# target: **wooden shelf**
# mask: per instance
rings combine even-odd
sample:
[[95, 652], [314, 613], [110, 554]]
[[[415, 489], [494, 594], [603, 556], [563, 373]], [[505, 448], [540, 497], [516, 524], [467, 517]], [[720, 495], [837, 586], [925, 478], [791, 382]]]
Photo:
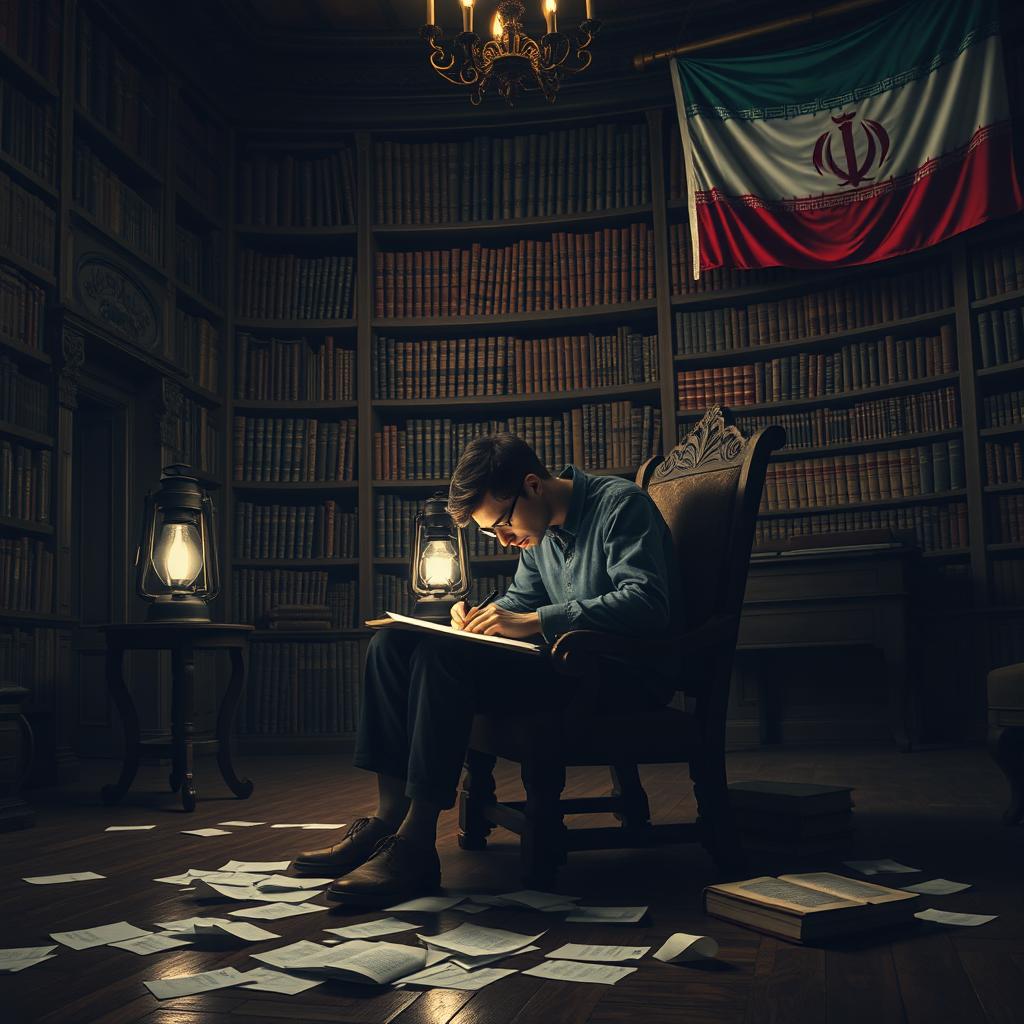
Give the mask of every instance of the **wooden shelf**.
[[982, 428], [978, 431], [980, 436], [986, 438], [990, 437], [1013, 436], [1019, 434], [1024, 434], [1024, 422], [991, 427]]
[[355, 490], [358, 486], [357, 481], [317, 482], [256, 482], [232, 481], [233, 490], [241, 491], [264, 492], [270, 493], [288, 491], [329, 492], [341, 490]]
[[[386, 480], [374, 479], [371, 486], [376, 490], [407, 490], [420, 491], [434, 489], [447, 489], [451, 478], [432, 478], [430, 479], [414, 479]], [[582, 467], [588, 474], [595, 475], [622, 476], [631, 479], [635, 476], [637, 469], [628, 467], [623, 467], [607, 469], [603, 468]]]
[[[471, 564], [506, 564], [519, 561], [519, 553], [500, 555], [468, 555]], [[405, 556], [389, 557], [376, 556], [372, 560], [374, 566], [398, 568], [407, 568], [409, 564], [409, 557]]]
[[672, 356], [676, 367], [687, 367], [711, 364], [720, 365], [766, 360], [780, 356], [809, 349], [841, 348], [851, 341], [881, 334], [898, 334], [905, 329], [952, 318], [955, 314], [954, 308], [948, 307], [941, 310], [893, 321], [795, 340], [769, 342], [764, 344], [704, 353], [693, 353]]
[[51, 287], [56, 287], [56, 277], [52, 270], [48, 270], [33, 263], [24, 257], [6, 248], [0, 247], [0, 262], [7, 261], [34, 278], [38, 281]]
[[0, 346], [3, 350], [3, 354], [43, 366], [52, 366], [52, 358], [46, 353], [28, 346], [19, 341], [0, 334]]
[[5, 621], [57, 626], [62, 625], [73, 626], [78, 624], [77, 619], [52, 613], [22, 611], [0, 608], [0, 621]]
[[322, 569], [335, 568], [349, 568], [358, 566], [359, 558], [336, 558], [332, 559], [316, 558], [308, 558], [301, 556], [287, 559], [263, 558], [237, 558], [233, 560], [233, 567], [256, 568]]
[[[773, 413], [781, 410], [814, 408], [823, 405], [852, 405], [868, 399], [926, 390], [960, 381], [958, 372], [938, 376], [829, 395], [810, 398], [783, 400], [745, 405], [725, 403], [736, 417], [758, 413]], [[703, 415], [703, 411], [677, 411], [677, 418], [697, 420]]]
[[773, 461], [796, 459], [830, 454], [836, 452], [844, 452], [885, 449], [955, 437], [962, 435], [962, 428], [958, 427], [940, 431], [906, 434], [875, 439], [831, 443], [824, 446], [801, 448], [784, 447], [772, 454]]
[[198, 483], [207, 488], [221, 488], [224, 486], [222, 478], [205, 474], [200, 471], [193, 469], [192, 474], [197, 480]]
[[244, 411], [249, 410], [271, 412], [355, 411], [358, 407], [358, 402], [354, 400], [335, 401], [303, 400], [292, 401], [278, 400], [237, 399], [233, 401], [234, 411]]
[[185, 300], [182, 304], [190, 312], [210, 317], [216, 320], [224, 321], [224, 312], [222, 307], [195, 290], [175, 277], [173, 281], [178, 301]]
[[159, 171], [131, 150], [127, 145], [83, 108], [76, 104], [74, 113], [77, 127], [85, 134], [89, 136], [91, 141], [98, 144], [102, 151], [101, 156], [112, 156], [129, 169], [129, 174], [141, 179], [145, 184], [155, 187], [163, 187], [163, 178]]
[[201, 198], [187, 187], [181, 180], [177, 179], [175, 183], [175, 192], [177, 201], [186, 208], [186, 219], [191, 218], [205, 223], [209, 230], [218, 230], [222, 231], [226, 229], [226, 222], [225, 218], [212, 213]]
[[55, 444], [55, 440], [52, 436], [44, 434], [10, 423], [0, 420], [0, 435], [13, 439], [36, 448], [52, 448]]
[[115, 246], [124, 254], [141, 263], [152, 273], [158, 276], [161, 280], [166, 281], [168, 276], [166, 272], [155, 258], [137, 248], [129, 242], [114, 234], [85, 209], [75, 204], [70, 207], [72, 215], [80, 222], [95, 232], [108, 244]]
[[598, 388], [538, 394], [520, 394], [497, 396], [466, 396], [450, 398], [388, 399], [374, 399], [371, 404], [380, 411], [400, 411], [435, 410], [450, 408], [466, 408], [473, 409], [487, 407], [514, 408], [518, 407], [543, 408], [559, 407], [571, 402], [590, 402], [644, 395], [658, 396], [660, 392], [660, 383], [649, 383], [616, 385]]
[[234, 230], [239, 238], [251, 241], [294, 241], [299, 242], [313, 240], [354, 240], [358, 230], [356, 225], [327, 226], [323, 227], [240, 225], [236, 224]]
[[986, 545], [986, 550], [991, 553], [997, 554], [1024, 551], [1024, 543], [1020, 542], [998, 542], [996, 543], [990, 543]]
[[45, 78], [33, 67], [26, 61], [11, 50], [5, 45], [0, 45], [0, 70], [8, 70], [24, 84], [28, 86], [39, 94], [52, 99], [59, 97], [59, 91], [56, 85]]
[[475, 330], [479, 328], [505, 326], [521, 326], [533, 331], [541, 326], [579, 323], [588, 320], [616, 320], [623, 321], [638, 314], [655, 312], [658, 306], [655, 299], [615, 304], [515, 313], [511, 314], [435, 317], [376, 318], [371, 321], [371, 327], [379, 332], [400, 331], [415, 331], [419, 333], [441, 329]]
[[982, 299], [973, 300], [970, 305], [973, 311], [980, 311], [1005, 305], [1018, 304], [1024, 304], [1024, 288], [1001, 293]]
[[234, 321], [235, 327], [260, 332], [284, 332], [301, 334], [315, 332], [326, 332], [355, 330], [358, 325], [357, 319], [321, 320], [270, 320], [236, 317]]
[[988, 484], [984, 486], [984, 493], [1011, 493], [1024, 491], [1024, 481], [1015, 481], [1011, 482], [996, 484]]
[[922, 552], [920, 557], [931, 559], [940, 560], [970, 557], [970, 548], [966, 547], [961, 548], [942, 550]]
[[977, 377], [987, 382], [1003, 375], [1019, 375], [1024, 373], [1024, 360], [1019, 360], [986, 368], [980, 368], [976, 370]]
[[870, 500], [851, 503], [826, 505], [778, 511], [758, 511], [758, 518], [785, 518], [834, 513], [912, 504], [925, 504], [949, 501], [966, 498], [967, 492], [965, 488], [938, 493]]
[[0, 167], [10, 173], [22, 183], [51, 201], [55, 202], [59, 200], [59, 193], [57, 189], [34, 171], [3, 150], [0, 150]]
[[556, 216], [536, 216], [509, 219], [464, 221], [429, 224], [373, 225], [370, 230], [378, 241], [418, 242], [425, 239], [448, 236], [472, 238], [533, 232], [539, 229], [585, 228], [589, 226], [610, 226], [652, 217], [653, 205], [649, 203], [638, 206], [572, 213]]
[[41, 536], [50, 536], [54, 534], [54, 528], [52, 524], [48, 524], [32, 522], [9, 517], [0, 516], [0, 529], [2, 529], [34, 534]]
[[194, 398], [205, 404], [215, 407], [220, 407], [223, 403], [221, 396], [207, 388], [201, 386], [183, 374], [180, 368], [175, 367], [174, 381], [178, 384]]

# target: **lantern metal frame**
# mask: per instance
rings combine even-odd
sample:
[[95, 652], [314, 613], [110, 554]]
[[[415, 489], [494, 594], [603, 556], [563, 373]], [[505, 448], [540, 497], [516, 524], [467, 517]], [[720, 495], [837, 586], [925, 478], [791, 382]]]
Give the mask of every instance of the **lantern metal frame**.
[[[472, 581], [462, 528], [456, 526], [448, 510], [446, 494], [439, 492], [426, 500], [422, 509], [416, 513], [410, 550], [409, 577], [410, 589], [417, 599], [412, 616], [428, 621], [450, 624], [451, 608], [469, 593]], [[443, 587], [431, 586], [422, 580], [419, 566], [424, 546], [432, 540], [447, 540], [455, 547], [460, 577], [458, 583]]]
[[[145, 621], [152, 623], [193, 623], [211, 622], [208, 604], [220, 593], [220, 578], [216, 534], [216, 516], [214, 504], [187, 464], [175, 463], [164, 467], [158, 490], [146, 493], [142, 530], [135, 560], [137, 592], [150, 603]], [[160, 577], [153, 560], [158, 520], [161, 526], [169, 522], [195, 526], [199, 532], [202, 568], [191, 585], [178, 587], [167, 584]]]

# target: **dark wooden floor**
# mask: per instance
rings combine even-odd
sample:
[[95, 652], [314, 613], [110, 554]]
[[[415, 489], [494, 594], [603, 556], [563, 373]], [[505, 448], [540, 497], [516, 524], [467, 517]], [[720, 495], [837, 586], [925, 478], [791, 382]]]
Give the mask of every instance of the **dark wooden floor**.
[[[1019, 1022], [1024, 1011], [1024, 830], [1006, 830], [997, 822], [1005, 793], [1002, 779], [980, 748], [900, 754], [886, 748], [768, 749], [730, 756], [730, 777], [807, 780], [855, 785], [857, 836], [852, 853], [864, 857], [890, 856], [923, 869], [923, 878], [942, 877], [974, 883], [970, 891], [925, 902], [941, 908], [1001, 915], [977, 930], [921, 926], [826, 950], [798, 947], [702, 916], [699, 894], [714, 874], [702, 851], [685, 847], [572, 855], [559, 888], [597, 904], [650, 904], [650, 914], [640, 925], [591, 927], [554, 921], [547, 915], [493, 909], [472, 921], [527, 932], [548, 927], [541, 949], [550, 950], [567, 941], [655, 945], [676, 930], [714, 935], [722, 947], [717, 963], [680, 968], [645, 959], [638, 971], [614, 987], [561, 983], [514, 974], [477, 993], [367, 991], [329, 983], [294, 998], [234, 989], [161, 1003], [149, 995], [142, 980], [228, 965], [255, 967], [247, 954], [304, 937], [323, 938], [322, 928], [379, 915], [332, 912], [269, 923], [283, 940], [226, 952], [188, 949], [143, 957], [109, 947], [77, 952], [61, 948], [57, 959], [0, 980], [0, 1020], [46, 1023], [87, 1021], [198, 1024], [310, 1020], [372, 1024], [495, 1024], [753, 1022], [853, 1024]], [[274, 821], [350, 820], [373, 809], [371, 778], [334, 757], [244, 757], [239, 764], [257, 782], [254, 796], [244, 803], [230, 797], [211, 762], [199, 761], [200, 806], [186, 816], [164, 789], [167, 769], [144, 769], [124, 805], [107, 810], [96, 800], [96, 786], [115, 775], [113, 763], [89, 763], [75, 788], [33, 794], [38, 819], [35, 828], [1, 837], [0, 947], [44, 944], [48, 933], [124, 920], [140, 926], [204, 911], [174, 888], [151, 880], [190, 867], [215, 868], [228, 859], [276, 859], [328, 840], [332, 834], [256, 828], [213, 839], [184, 836], [178, 831], [236, 817]], [[467, 853], [456, 848], [454, 814], [442, 817], [443, 881], [450, 888], [497, 892], [519, 887], [515, 836], [496, 832], [486, 853]], [[683, 770], [644, 770], [656, 820], [677, 820], [694, 812]], [[29, 886], [22, 875], [98, 870], [107, 880], [48, 887]], [[578, 795], [606, 791], [606, 774], [588, 769], [571, 774], [568, 788]], [[464, 914], [410, 916], [432, 933], [469, 919]], [[500, 765], [499, 792], [509, 796], [520, 787], [510, 765]], [[107, 824], [158, 823], [149, 833], [103, 833]], [[502, 965], [522, 969], [539, 961], [539, 954], [527, 954]]]

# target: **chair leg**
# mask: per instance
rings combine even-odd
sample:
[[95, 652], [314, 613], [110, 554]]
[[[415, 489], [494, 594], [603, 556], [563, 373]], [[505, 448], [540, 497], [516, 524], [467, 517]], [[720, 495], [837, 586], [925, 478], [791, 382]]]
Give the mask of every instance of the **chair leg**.
[[637, 764], [620, 764], [611, 766], [610, 771], [613, 786], [612, 796], [622, 800], [620, 810], [613, 813], [625, 829], [642, 829], [650, 826], [650, 811], [648, 798], [641, 782]]
[[690, 772], [698, 808], [698, 822], [705, 829], [702, 844], [713, 859], [720, 871], [727, 875], [738, 876], [745, 871], [746, 859], [730, 806], [724, 757], [696, 758], [690, 762]]
[[470, 850], [482, 850], [486, 848], [487, 837], [494, 827], [486, 818], [485, 807], [495, 802], [495, 785], [493, 773], [496, 757], [470, 749], [466, 751], [465, 770], [460, 793], [459, 808], [459, 826], [458, 841], [460, 848]]
[[527, 762], [522, 764], [522, 775], [526, 796], [524, 812], [526, 819], [520, 847], [522, 876], [525, 886], [533, 888], [552, 888], [555, 882], [559, 865], [566, 862], [564, 839], [565, 828], [560, 803], [561, 794], [565, 781], [565, 766], [549, 763]]

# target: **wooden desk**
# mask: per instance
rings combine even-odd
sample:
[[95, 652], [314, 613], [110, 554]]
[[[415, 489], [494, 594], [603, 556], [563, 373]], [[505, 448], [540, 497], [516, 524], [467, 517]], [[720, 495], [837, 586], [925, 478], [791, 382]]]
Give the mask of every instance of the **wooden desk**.
[[[232, 668], [231, 677], [219, 710], [215, 746], [220, 770], [225, 782], [238, 798], [247, 798], [253, 790], [253, 783], [247, 779], [238, 779], [234, 772], [231, 759], [231, 732], [237, 703], [244, 685], [249, 635], [254, 627], [250, 625], [210, 623], [157, 623], [101, 626], [107, 640], [106, 675], [109, 692], [121, 716], [125, 741], [124, 760], [118, 782], [102, 788], [101, 799], [108, 805], [120, 800], [131, 786], [137, 771], [142, 750], [172, 756], [172, 769], [169, 781], [172, 792], [181, 791], [182, 805], [187, 812], [195, 809], [197, 793], [193, 778], [193, 739], [192, 708], [194, 673], [194, 650], [199, 649], [220, 649], [229, 651]], [[170, 650], [172, 661], [172, 733], [170, 742], [141, 742], [137, 713], [123, 676], [123, 654], [127, 649]]]
[[900, 750], [910, 750], [919, 739], [919, 714], [909, 665], [910, 637], [910, 603], [918, 550], [899, 545], [885, 548], [832, 550], [804, 553], [756, 554], [752, 557], [739, 633], [739, 651], [868, 646], [881, 650], [888, 687], [889, 728]]

